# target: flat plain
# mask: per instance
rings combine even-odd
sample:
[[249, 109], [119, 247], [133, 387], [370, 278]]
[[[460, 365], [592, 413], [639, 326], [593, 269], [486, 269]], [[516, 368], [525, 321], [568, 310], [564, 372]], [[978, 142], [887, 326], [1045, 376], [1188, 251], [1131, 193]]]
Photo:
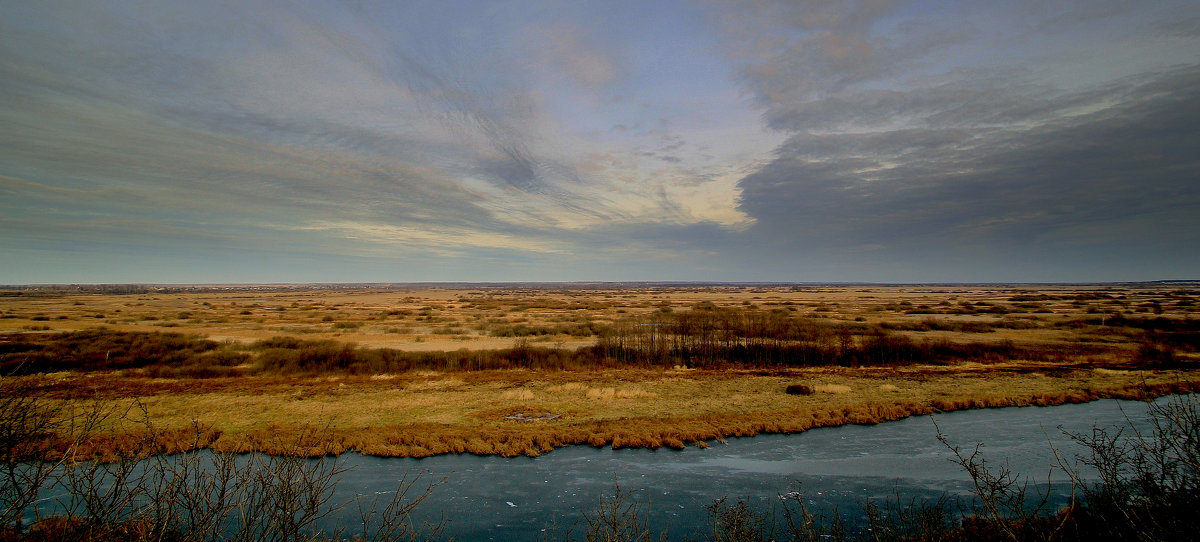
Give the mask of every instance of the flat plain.
[[[167, 452], [195, 448], [319, 455], [347, 452], [418, 457], [444, 453], [535, 455], [568, 445], [659, 447], [703, 446], [716, 439], [851, 423], [873, 423], [945, 410], [1014, 405], [1047, 405], [1109, 397], [1145, 398], [1200, 389], [1193, 369], [1200, 360], [1200, 285], [1192, 283], [1082, 285], [752, 285], [652, 284], [60, 287], [0, 289], [0, 366], [5, 373], [2, 393], [31, 395], [61, 411], [102, 411], [108, 414], [80, 452], [102, 455], [126, 451]], [[47, 450], [72, 438], [47, 434]]]

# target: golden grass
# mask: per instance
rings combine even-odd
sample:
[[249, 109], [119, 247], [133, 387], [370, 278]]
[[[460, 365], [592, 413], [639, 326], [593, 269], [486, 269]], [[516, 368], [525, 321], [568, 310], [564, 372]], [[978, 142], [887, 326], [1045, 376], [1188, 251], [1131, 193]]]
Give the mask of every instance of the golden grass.
[[644, 390], [634, 388], [636, 389], [617, 389], [616, 393], [616, 397], [621, 399], [642, 398], [651, 398], [656, 396], [652, 393]]
[[[98, 404], [122, 411], [136, 399], [161, 435], [153, 437], [153, 449], [162, 451], [204, 447], [232, 451], [287, 451], [271, 443], [308, 439], [301, 453], [319, 455], [356, 451], [373, 455], [419, 457], [447, 453], [537, 455], [567, 445], [630, 447], [680, 447], [728, 437], [794, 432], [849, 423], [870, 424], [940, 411], [1001, 406], [1062, 404], [1108, 397], [1146, 398], [1168, 393], [1200, 390], [1200, 382], [1179, 371], [1131, 371], [1124, 373], [1071, 370], [1051, 378], [1019, 372], [958, 373], [951, 367], [918, 366], [897, 370], [825, 368], [790, 371], [776, 375], [695, 370], [686, 378], [671, 377], [663, 370], [620, 370], [585, 372], [522, 372], [520, 388], [511, 388], [512, 371], [464, 373], [455, 377], [402, 375], [384, 381], [367, 377], [289, 379], [279, 378], [232, 378], [187, 390], [166, 379], [140, 381], [113, 374], [96, 376], [90, 382], [108, 390]], [[150, 447], [139, 416], [112, 421], [86, 451], [102, 454]], [[808, 382], [822, 392], [809, 396], [787, 395], [783, 389], [797, 381]], [[505, 418], [520, 413], [549, 413], [561, 416], [551, 421], [513, 421]], [[77, 405], [82, 399], [70, 399], [70, 385], [50, 394]], [[204, 429], [197, 438], [193, 427]]]
[[430, 377], [432, 378], [409, 383], [407, 389], [414, 391], [435, 390], [460, 387], [466, 383], [461, 379], [452, 377], [448, 378], [442, 378]]
[[655, 396], [655, 394], [638, 388], [622, 388], [606, 387], [604, 388], [587, 388], [585, 395], [588, 399], [597, 400], [632, 399], [650, 398]]
[[534, 399], [534, 394], [531, 390], [525, 389], [520, 389], [518, 390], [510, 390], [503, 392], [500, 396], [501, 400], [512, 401], [528, 401]]
[[[252, 341], [279, 336], [409, 350], [505, 349], [518, 339], [498, 334], [522, 326], [540, 331], [526, 338], [531, 345], [571, 348], [594, 344], [596, 337], [571, 331], [649, 318], [662, 311], [686, 311], [705, 303], [728, 308], [774, 311], [845, 325], [883, 326], [916, 341], [937, 340], [1016, 345], [1032, 351], [1067, 352], [1062, 358], [857, 368], [823, 367], [791, 370], [603, 369], [560, 371], [397, 372], [380, 375], [293, 377], [267, 375], [197, 379], [149, 378], [143, 373], [58, 373], [30, 376], [47, 399], [82, 406], [90, 400], [123, 413], [136, 401], [143, 404], [157, 434], [130, 420], [111, 420], [89, 449], [101, 453], [130, 449], [180, 450], [198, 446], [227, 450], [279, 450], [270, 443], [304, 434], [312, 454], [348, 452], [417, 457], [440, 453], [536, 455], [564, 445], [680, 447], [726, 437], [791, 432], [844, 423], [872, 423], [944, 410], [1084, 401], [1104, 397], [1143, 398], [1198, 388], [1188, 370], [1142, 370], [1128, 364], [1144, 338], [1135, 329], [1113, 330], [1087, 322], [1116, 313], [1135, 318], [1195, 319], [1200, 295], [1174, 286], [984, 286], [704, 286], [625, 288], [411, 288], [343, 290], [259, 290], [148, 292], [126, 295], [38, 292], [0, 297], [0, 332], [53, 332], [106, 327], [115, 331], [166, 331], [199, 335], [243, 349]], [[521, 412], [562, 414], [551, 421], [512, 421], [505, 417]], [[818, 393], [788, 396], [784, 389], [801, 382]], [[1196, 351], [1180, 349], [1177, 355], [1183, 366], [1200, 361]], [[1099, 347], [1098, 353], [1074, 355], [1086, 347]]]
[[616, 389], [611, 387], [609, 388], [598, 388], [588, 389], [585, 395], [588, 399], [601, 400], [616, 398]]
[[[568, 334], [572, 326], [587, 323], [599, 325], [651, 315], [663, 309], [682, 311], [706, 302], [721, 307], [753, 307], [860, 323], [915, 323], [930, 318], [953, 323], [994, 323], [1005, 319], [1033, 323], [1030, 327], [996, 329], [984, 334], [949, 330], [905, 331], [909, 335], [930, 339], [1011, 341], [1028, 344], [1070, 344], [1076, 332], [1040, 325], [1069, 319], [1121, 313], [1129, 315], [1195, 318], [1200, 297], [1175, 285], [1093, 286], [980, 286], [717, 286], [577, 288], [471, 288], [416, 287], [321, 290], [272, 289], [156, 292], [116, 295], [69, 292], [38, 292], [0, 297], [0, 332], [29, 330], [62, 331], [89, 329], [101, 325], [116, 331], [166, 331], [202, 335], [214, 340], [245, 344], [281, 335], [415, 351], [502, 349], [513, 346], [514, 337], [493, 335], [514, 325], [551, 331], [548, 335], [530, 335], [531, 343], [572, 348], [595, 343], [595, 336]], [[947, 312], [970, 306], [962, 315]]]

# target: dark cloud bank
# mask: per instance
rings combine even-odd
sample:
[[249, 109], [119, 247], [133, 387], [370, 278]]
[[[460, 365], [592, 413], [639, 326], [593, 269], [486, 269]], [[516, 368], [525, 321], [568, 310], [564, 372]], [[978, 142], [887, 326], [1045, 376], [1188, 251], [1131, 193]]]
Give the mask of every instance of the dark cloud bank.
[[[931, 104], [921, 99], [896, 95], [895, 100], [916, 103], [928, 120], [923, 127], [883, 132], [794, 135], [778, 149], [774, 161], [742, 180], [744, 210], [758, 221], [747, 234], [791, 250], [815, 249], [827, 254], [865, 250], [903, 262], [927, 253], [954, 261], [953, 251], [991, 259], [1032, 258], [1029, 275], [1068, 280], [1072, 271], [1095, 277], [1069, 259], [1112, 261], [1116, 268], [1135, 269], [1138, 261], [1122, 264], [1118, 259], [1158, 254], [1168, 269], [1183, 275], [1196, 268], [1200, 234], [1200, 107], [1200, 69], [1189, 67], [1134, 81], [1125, 81], [1085, 96], [1069, 95], [1048, 100], [1032, 95], [997, 101], [993, 93], [956, 93]], [[819, 115], [829, 119], [840, 106], [847, 116], [859, 116], [871, 104], [828, 104]], [[797, 111], [792, 121], [796, 128], [805, 125], [803, 111]], [[993, 127], [992, 118], [1003, 118], [1003, 127]], [[904, 108], [892, 106], [885, 109], [894, 115]], [[1070, 110], [1095, 110], [1069, 115]]]

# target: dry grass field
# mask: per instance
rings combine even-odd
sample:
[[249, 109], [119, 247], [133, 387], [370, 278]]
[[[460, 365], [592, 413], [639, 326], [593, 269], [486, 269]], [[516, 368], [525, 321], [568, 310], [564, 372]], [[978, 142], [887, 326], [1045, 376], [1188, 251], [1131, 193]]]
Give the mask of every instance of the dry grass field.
[[[369, 454], [417, 457], [445, 453], [536, 455], [566, 445], [680, 447], [723, 438], [851, 423], [872, 423], [943, 410], [1008, 405], [1042, 405], [1109, 397], [1143, 398], [1200, 388], [1192, 369], [1200, 359], [1199, 289], [1194, 283], [1080, 286], [731, 286], [667, 285], [260, 287], [127, 288], [128, 292], [62, 288], [0, 290], [0, 357], [5, 393], [32, 394], [69, 412], [98, 408], [110, 414], [83, 451], [103, 455], [119, 451], [172, 451], [197, 447], [331, 454], [354, 450]], [[66, 435], [47, 435], [49, 450]]]

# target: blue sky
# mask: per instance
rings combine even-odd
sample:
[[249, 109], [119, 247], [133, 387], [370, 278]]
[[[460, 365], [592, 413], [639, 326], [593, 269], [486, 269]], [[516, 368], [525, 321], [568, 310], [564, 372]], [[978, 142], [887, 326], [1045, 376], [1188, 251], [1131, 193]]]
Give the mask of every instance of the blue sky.
[[1200, 257], [1200, 6], [1194, 2], [1055, 1], [953, 2], [712, 0], [693, 2], [237, 2], [0, 2], [0, 283], [710, 280], [721, 281], [871, 281], [875, 282], [1106, 281], [1197, 278]]

